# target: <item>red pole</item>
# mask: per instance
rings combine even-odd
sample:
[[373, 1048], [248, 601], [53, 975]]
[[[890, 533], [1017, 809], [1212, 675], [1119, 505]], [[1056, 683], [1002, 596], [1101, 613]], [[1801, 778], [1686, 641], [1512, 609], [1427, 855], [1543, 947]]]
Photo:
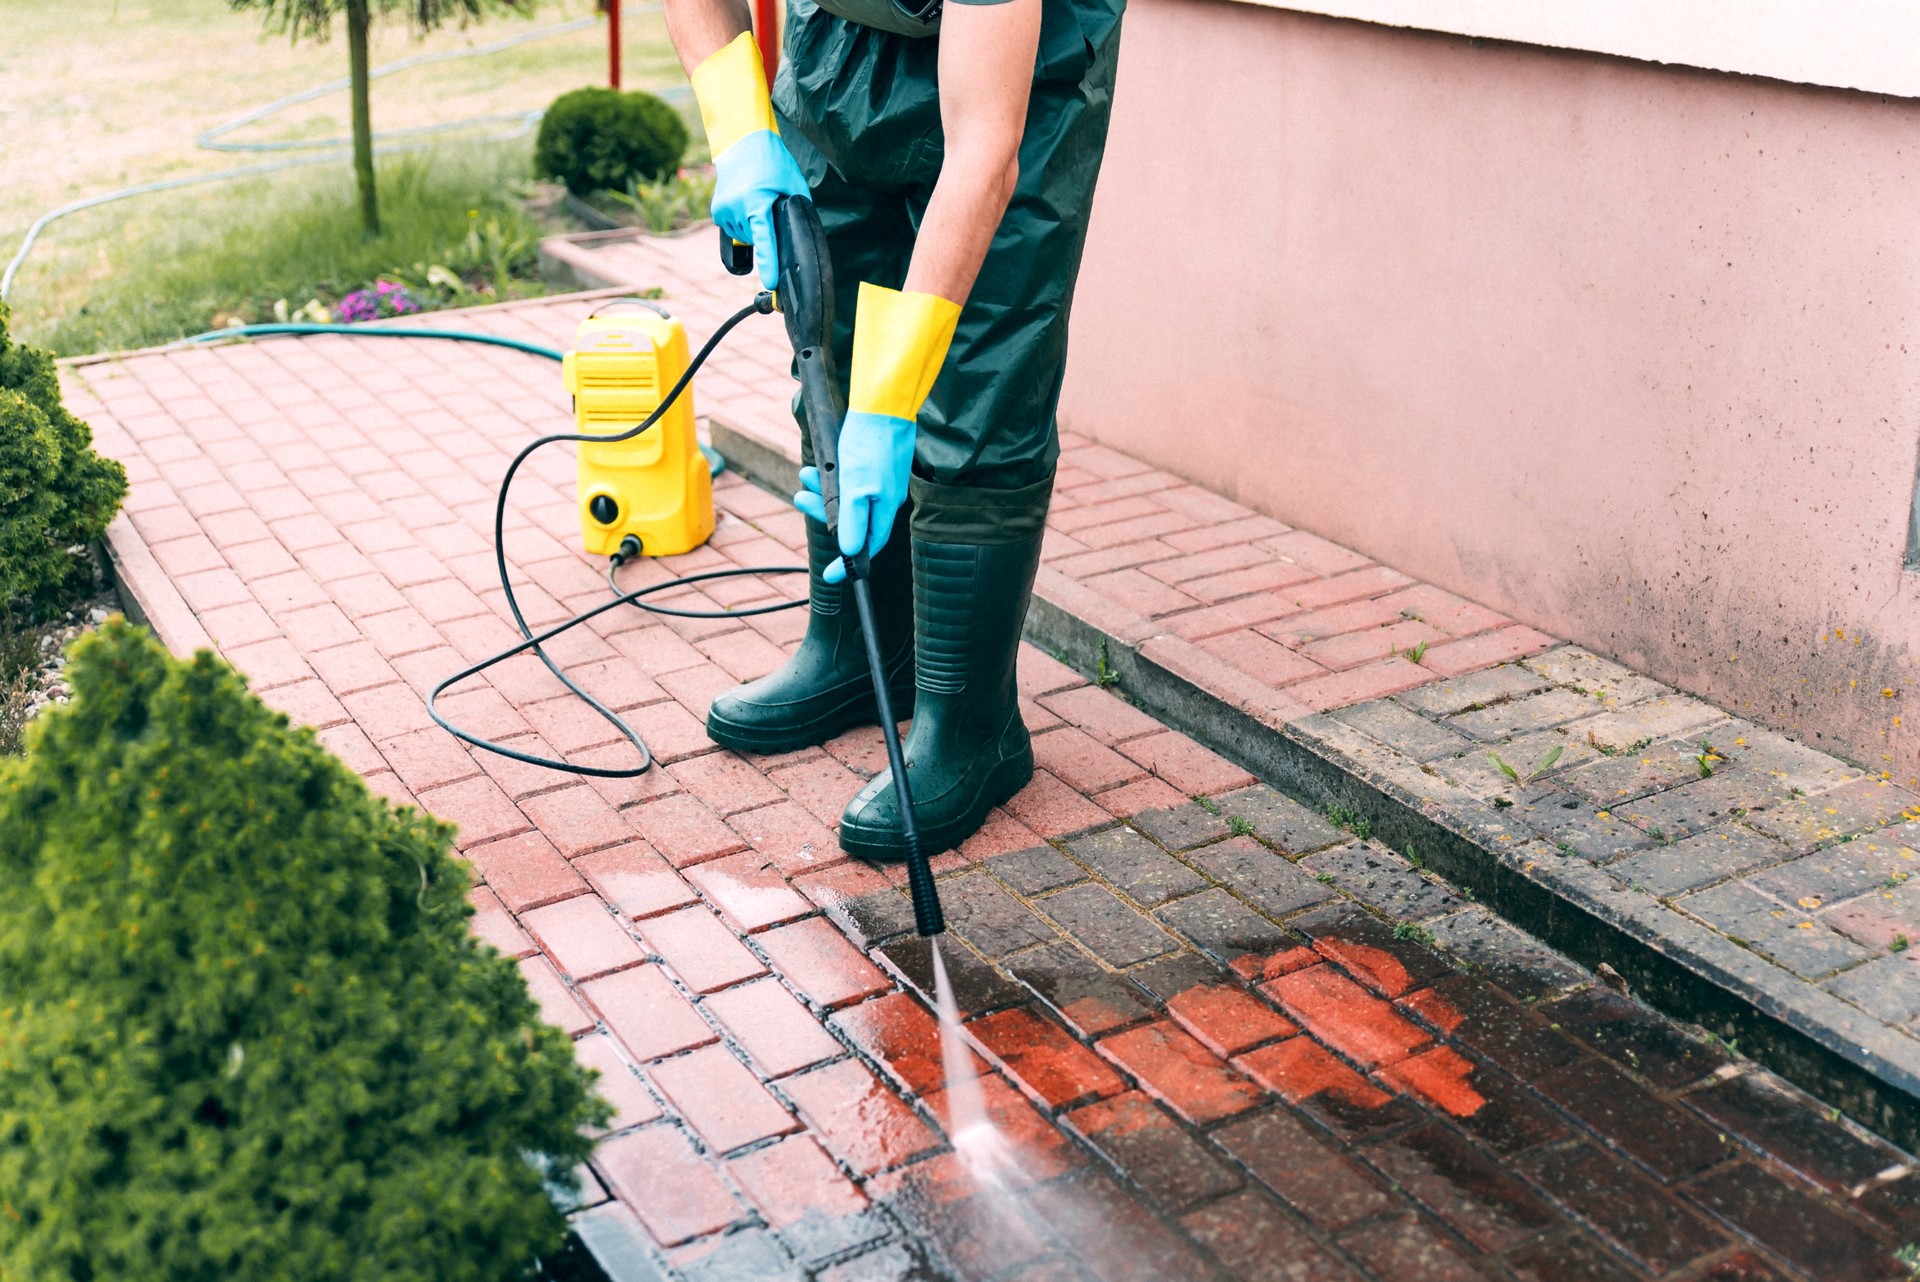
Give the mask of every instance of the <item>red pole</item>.
[[753, 25], [769, 84], [777, 73], [780, 47], [777, 0], [754, 0]]
[[608, 15], [609, 51], [609, 75], [610, 87], [617, 92], [621, 86], [621, 51], [620, 0], [605, 0]]

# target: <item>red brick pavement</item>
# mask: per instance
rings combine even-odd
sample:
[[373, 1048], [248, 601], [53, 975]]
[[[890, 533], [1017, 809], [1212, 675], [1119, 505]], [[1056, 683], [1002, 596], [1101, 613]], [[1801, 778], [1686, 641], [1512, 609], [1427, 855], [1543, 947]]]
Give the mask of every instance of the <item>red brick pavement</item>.
[[[475, 872], [476, 930], [519, 963], [548, 1018], [573, 1033], [619, 1111], [597, 1154], [587, 1201], [627, 1207], [664, 1258], [689, 1276], [730, 1276], [732, 1252], [774, 1249], [829, 1278], [905, 1277], [924, 1251], [962, 1275], [1150, 1277], [1569, 1277], [1541, 1260], [1580, 1259], [1584, 1277], [1632, 1277], [1683, 1265], [1692, 1277], [1886, 1277], [1887, 1244], [1915, 1218], [1900, 1195], [1838, 1207], [1836, 1191], [1902, 1159], [1848, 1132], [1797, 1175], [1770, 1161], [1781, 1111], [1730, 1098], [1711, 1124], [1675, 1090], [1725, 1076], [1725, 1058], [1689, 1043], [1685, 1069], [1646, 1085], [1500, 991], [1364, 916], [1328, 918], [1335, 893], [1296, 871], [1276, 834], [1326, 828], [1296, 806], [1281, 829], [1228, 821], [1251, 778], [1030, 647], [1021, 652], [1021, 689], [1043, 767], [1032, 785], [940, 865], [955, 912], [949, 954], [997, 1123], [1019, 1144], [1030, 1187], [983, 1201], [946, 1149], [944, 1080], [899, 876], [846, 861], [832, 835], [839, 808], [880, 763], [876, 730], [777, 758], [739, 759], [707, 741], [701, 724], [711, 693], [772, 664], [802, 627], [798, 613], [704, 622], [610, 612], [553, 648], [648, 736], [660, 767], [636, 780], [585, 780], [471, 752], [430, 724], [421, 696], [440, 676], [511, 639], [488, 545], [496, 480], [517, 445], [568, 420], [556, 370], [534, 358], [473, 347], [318, 338], [129, 356], [67, 369], [70, 402], [134, 481], [114, 552], [171, 643], [210, 639], [269, 701], [312, 727], [381, 793], [453, 821]], [[1084, 441], [1068, 442], [1049, 561], [1260, 680], [1273, 651], [1301, 703], [1362, 699], [1449, 671], [1448, 649], [1487, 664], [1548, 640]], [[572, 460], [556, 449], [522, 470], [507, 546], [531, 619], [544, 623], [605, 599], [597, 568], [573, 547]], [[528, 749], [609, 764], [632, 756], [528, 659], [473, 680], [450, 705], [472, 726]], [[722, 479], [714, 540], [665, 572], [793, 559], [803, 540], [798, 515], [737, 478]], [[436, 319], [564, 344], [585, 301], [563, 298]], [[721, 364], [732, 380], [779, 355], [773, 320]], [[1367, 629], [1433, 641], [1422, 665], [1352, 640]], [[1268, 864], [1298, 881], [1286, 929], [1245, 905], [1272, 903]], [[1064, 842], [1130, 817], [1185, 855], [1133, 836]], [[737, 589], [736, 605], [774, 599], [792, 579]], [[1292, 804], [1259, 789], [1263, 816]]]

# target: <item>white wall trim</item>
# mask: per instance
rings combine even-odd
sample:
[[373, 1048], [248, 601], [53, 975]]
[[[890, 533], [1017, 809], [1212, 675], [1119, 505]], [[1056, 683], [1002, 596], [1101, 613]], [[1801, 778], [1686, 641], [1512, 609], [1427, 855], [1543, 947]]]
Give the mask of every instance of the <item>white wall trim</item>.
[[1920, 97], [1920, 0], [1241, 0], [1248, 3], [1390, 25], [1617, 55], [1637, 59], [1907, 97]]

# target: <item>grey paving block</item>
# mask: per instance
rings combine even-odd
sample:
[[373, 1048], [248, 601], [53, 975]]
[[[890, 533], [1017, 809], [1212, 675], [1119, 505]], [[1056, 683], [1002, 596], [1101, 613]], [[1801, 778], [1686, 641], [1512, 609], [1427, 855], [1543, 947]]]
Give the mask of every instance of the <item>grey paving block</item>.
[[1037, 901], [1037, 905], [1077, 942], [1109, 965], [1122, 969], [1180, 949], [1178, 944], [1170, 935], [1101, 885], [1088, 884], [1059, 891]]
[[1448, 717], [1476, 707], [1526, 696], [1546, 689], [1552, 682], [1518, 664], [1507, 664], [1424, 686], [1397, 696], [1398, 701], [1411, 708], [1435, 717]]
[[1295, 942], [1291, 936], [1218, 887], [1167, 904], [1154, 914], [1161, 922], [1186, 937], [1222, 967], [1230, 966], [1236, 958], [1247, 954], [1270, 955]]
[[[1016, 1005], [1028, 1000], [1025, 988], [1006, 978], [963, 945], [948, 939], [939, 950], [957, 1006], [964, 1018]], [[936, 1003], [936, 987], [931, 940], [914, 935], [876, 949], [876, 956], [905, 983], [918, 991], [930, 1007]]]
[[1040, 847], [993, 857], [985, 861], [984, 867], [1017, 892], [1030, 897], [1088, 879], [1085, 870], [1050, 846]]
[[1747, 769], [1772, 780], [1784, 793], [1797, 789], [1804, 794], [1823, 793], [1864, 776], [1862, 771], [1830, 755], [1794, 741], [1772, 730], [1735, 718], [1721, 732], [1715, 746], [1742, 763]]
[[1405, 755], [1425, 763], [1473, 748], [1473, 741], [1391, 699], [1382, 699], [1334, 710], [1330, 715]]
[[1748, 878], [1749, 884], [1776, 898], [1812, 911], [1877, 889], [1896, 887], [1920, 870], [1920, 863], [1910, 853], [1903, 858], [1900, 846], [1863, 838], [1823, 848]]
[[1902, 938], [1909, 944], [1920, 944], [1920, 879], [1907, 879], [1894, 886], [1875, 890], [1851, 900], [1823, 909], [1819, 915], [1827, 924], [1874, 950], [1902, 947]]
[[620, 1203], [612, 1202], [570, 1216], [569, 1226], [610, 1282], [666, 1282], [670, 1275], [646, 1231], [630, 1210]]
[[1127, 977], [1160, 1004], [1165, 1005], [1181, 994], [1198, 987], [1216, 985], [1222, 982], [1221, 968], [1207, 959], [1192, 953], [1182, 952], [1159, 959], [1130, 971]]
[[938, 892], [950, 927], [987, 957], [998, 958], [1056, 938], [1055, 931], [993, 879], [981, 872], [941, 881]]
[[1194, 863], [1266, 914], [1278, 917], [1335, 897], [1337, 893], [1286, 858], [1243, 836], [1198, 853]]
[[1799, 909], [1788, 909], [1737, 880], [1677, 899], [1678, 906], [1738, 942], [1742, 942], [1795, 973], [1809, 979], [1821, 979], [1870, 956], [1870, 952]]
[[1139, 903], [1150, 908], [1177, 896], [1199, 890], [1206, 885], [1205, 879], [1132, 828], [1122, 826], [1072, 840], [1067, 847], [1073, 856]]
[[690, 1262], [681, 1264], [678, 1269], [687, 1282], [803, 1282], [806, 1272], [784, 1251], [772, 1234], [763, 1230], [746, 1230], [725, 1237], [707, 1253]]
[[1677, 786], [1615, 806], [1613, 814], [1663, 840], [1677, 841], [1729, 821], [1758, 813], [1781, 798], [1768, 780], [1737, 767], [1723, 767], [1711, 777], [1698, 777]]
[[830, 1216], [816, 1210], [779, 1230], [779, 1238], [788, 1251], [805, 1264], [815, 1266], [836, 1257], [874, 1246], [892, 1235], [893, 1227], [881, 1212], [870, 1209], [854, 1215]]
[[1920, 796], [1890, 783], [1862, 778], [1824, 793], [1789, 799], [1748, 820], [1750, 825], [1800, 850], [1810, 850], [1846, 837], [1889, 825], [1909, 814], [1920, 814]]
[[1655, 845], [1654, 839], [1610, 810], [1603, 810], [1585, 798], [1552, 784], [1521, 791], [1508, 814], [1517, 822], [1540, 834], [1561, 854], [1599, 864], [1609, 862], [1625, 854]]
[[1846, 971], [1822, 984], [1826, 990], [1890, 1024], [1905, 1024], [1920, 1018], [1920, 952], [1905, 951], [1875, 959]]
[[[1551, 779], [1600, 755], [1594, 749], [1556, 729], [1523, 735], [1498, 744], [1475, 743], [1461, 757], [1440, 759], [1431, 764], [1442, 775], [1483, 799], [1499, 796], [1515, 797], [1518, 792]], [[1492, 758], [1496, 755], [1516, 772], [1518, 779], [1510, 778]]]
[[1346, 835], [1320, 815], [1265, 785], [1255, 785], [1214, 799], [1227, 815], [1240, 818], [1251, 824], [1255, 833], [1293, 858], [1346, 840]]
[[1583, 795], [1602, 809], [1609, 809], [1662, 790], [1700, 779], [1697, 748], [1651, 746], [1635, 752], [1606, 756], [1568, 772], [1557, 780], [1560, 786]]
[[915, 929], [913, 909], [910, 899], [895, 891], [883, 891], [871, 895], [833, 901], [825, 907], [826, 915], [838, 925], [863, 949], [903, 935]]
[[1520, 662], [1525, 668], [1556, 684], [1581, 689], [1609, 706], [1626, 705], [1671, 694], [1670, 688], [1612, 661], [1575, 646], [1564, 646]]
[[1179, 853], [1206, 844], [1228, 835], [1228, 819], [1216, 810], [1205, 808], [1194, 802], [1176, 807], [1142, 812], [1130, 819], [1131, 824], [1168, 849]]
[[1717, 730], [1728, 723], [1727, 713], [1710, 704], [1682, 695], [1670, 694], [1606, 711], [1579, 722], [1572, 728], [1574, 732], [1602, 747], [1623, 751], [1642, 742], [1660, 743], [1682, 737], [1691, 744], [1704, 737], [1718, 737]]
[[1398, 855], [1370, 841], [1310, 856], [1301, 865], [1316, 875], [1324, 872], [1333, 876], [1340, 886], [1397, 920], [1418, 920], [1463, 908], [1464, 902], [1447, 889], [1423, 878]]
[[1628, 884], [1665, 899], [1706, 885], [1777, 864], [1790, 857], [1787, 847], [1737, 824], [1725, 824], [1667, 846], [1657, 847], [1632, 855], [1608, 866], [1608, 871]]
[[1591, 974], [1503, 920], [1481, 905], [1425, 921], [1438, 946], [1468, 964], [1475, 972], [1518, 998], [1537, 1000], [1579, 987], [1591, 981]]
[[1536, 732], [1592, 715], [1595, 710], [1594, 700], [1570, 690], [1554, 689], [1455, 715], [1445, 723], [1453, 729], [1482, 742], [1498, 742], [1516, 735]]
[[1075, 946], [1064, 942], [1011, 958], [1006, 964], [1010, 972], [1044, 1000], [1079, 1035], [1089, 1039], [1143, 1019], [1152, 1013], [1134, 986], [1108, 971]]

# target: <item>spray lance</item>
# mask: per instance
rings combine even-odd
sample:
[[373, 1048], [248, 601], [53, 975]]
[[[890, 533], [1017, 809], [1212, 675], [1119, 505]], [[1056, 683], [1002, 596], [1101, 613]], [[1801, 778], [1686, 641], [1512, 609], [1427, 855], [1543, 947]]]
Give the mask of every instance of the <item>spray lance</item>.
[[[837, 374], [832, 346], [834, 290], [830, 253], [821, 221], [809, 198], [783, 195], [773, 205], [772, 219], [779, 263], [779, 287], [776, 300], [794, 350], [812, 450], [829, 529], [837, 533], [838, 507], [837, 444], [846, 409]], [[918, 831], [905, 761], [874, 620], [868, 554], [846, 556], [847, 583], [859, 618], [892, 780], [900, 805], [907, 855], [908, 878], [918, 933], [927, 938], [945, 932], [945, 920], [931, 868]], [[741, 276], [752, 270], [752, 246], [735, 242], [723, 230], [720, 235], [723, 262], [731, 273]]]

